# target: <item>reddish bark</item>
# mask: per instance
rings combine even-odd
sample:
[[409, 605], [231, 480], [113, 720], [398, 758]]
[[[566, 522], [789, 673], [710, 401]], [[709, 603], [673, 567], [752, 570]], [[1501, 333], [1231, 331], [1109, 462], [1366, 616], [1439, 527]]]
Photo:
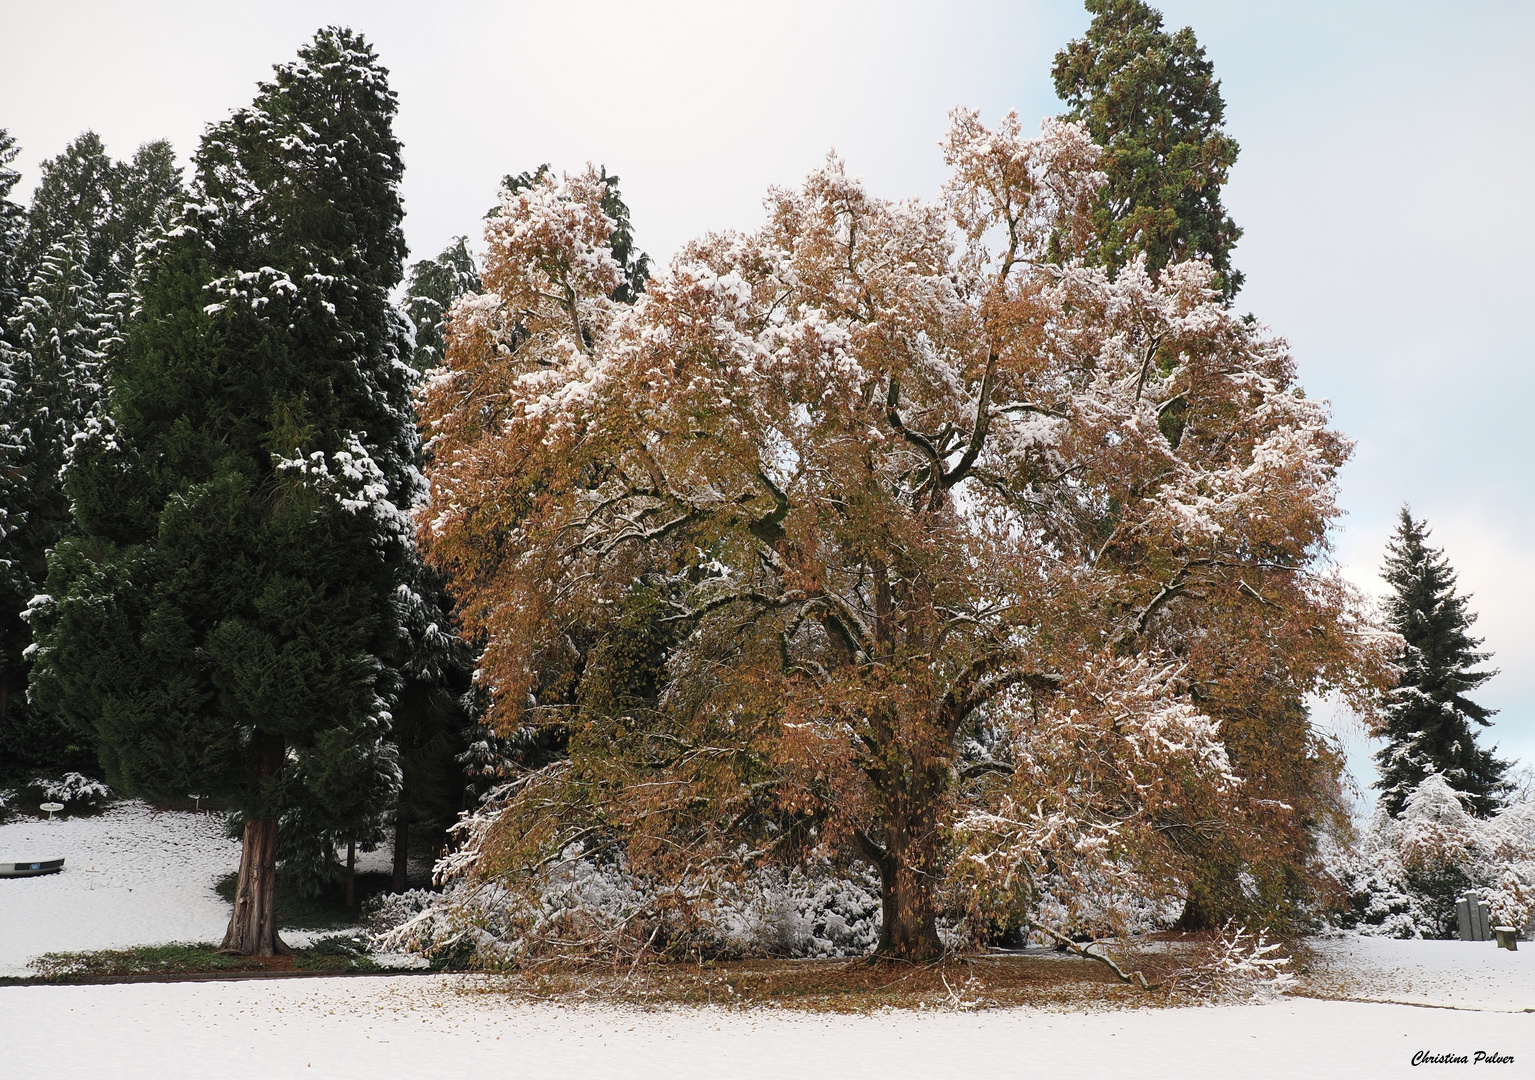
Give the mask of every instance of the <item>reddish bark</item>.
[[[240, 868], [233, 911], [220, 951], [239, 955], [258, 956], [289, 955], [292, 951], [277, 935], [275, 912], [275, 881], [277, 854], [278, 824], [275, 819], [247, 820], [244, 832]], [[277, 774], [281, 767], [285, 751], [281, 740], [271, 740], [260, 750], [257, 760], [257, 781]]]

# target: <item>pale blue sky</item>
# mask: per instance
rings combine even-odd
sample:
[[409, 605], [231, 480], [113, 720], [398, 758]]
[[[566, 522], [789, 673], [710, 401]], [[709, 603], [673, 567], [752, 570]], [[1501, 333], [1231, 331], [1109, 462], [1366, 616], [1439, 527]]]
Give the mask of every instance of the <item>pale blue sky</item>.
[[[407, 232], [416, 256], [435, 254], [453, 234], [473, 233], [501, 175], [548, 161], [564, 169], [599, 162], [620, 175], [642, 245], [662, 258], [699, 231], [754, 224], [767, 185], [793, 183], [834, 147], [880, 194], [931, 196], [943, 176], [937, 144], [952, 105], [977, 106], [989, 120], [1014, 107], [1029, 124], [1057, 110], [1048, 71], [1055, 49], [1086, 26], [1087, 14], [1072, 0], [1013, 3], [439, 3], [9, 3], [0, 48], [0, 123], [20, 139], [27, 186], [38, 161], [90, 126], [122, 157], [141, 141], [164, 135], [186, 154], [205, 123], [250, 100], [252, 85], [323, 22], [346, 22], [369, 36], [394, 74], [406, 160]], [[1248, 283], [1238, 302], [1292, 341], [1308, 392], [1333, 400], [1337, 424], [1359, 442], [1344, 476], [1338, 558], [1352, 579], [1371, 589], [1395, 510], [1405, 500], [1428, 519], [1462, 577], [1501, 672], [1479, 696], [1502, 712], [1491, 735], [1510, 753], [1535, 762], [1535, 515], [1527, 414], [1535, 391], [1532, 171], [1535, 167], [1535, 4], [1165, 0], [1168, 27], [1193, 26], [1223, 81], [1229, 131], [1243, 146], [1226, 198], [1245, 234], [1234, 256]]]

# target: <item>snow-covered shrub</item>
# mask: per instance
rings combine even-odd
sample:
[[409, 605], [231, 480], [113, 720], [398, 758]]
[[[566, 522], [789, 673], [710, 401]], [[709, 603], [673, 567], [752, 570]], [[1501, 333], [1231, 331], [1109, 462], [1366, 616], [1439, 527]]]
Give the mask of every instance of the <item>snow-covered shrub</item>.
[[536, 890], [515, 891], [496, 881], [465, 875], [452, 877], [441, 894], [417, 890], [397, 898], [374, 913], [374, 947], [385, 951], [411, 953], [431, 959], [451, 959], [492, 968], [550, 956], [619, 955], [640, 950], [660, 936], [667, 922], [653, 896], [618, 863], [605, 865], [586, 857], [578, 844], [569, 846], [559, 861], [540, 874]]
[[603, 864], [568, 848], [564, 859], [543, 874], [535, 896], [511, 890], [500, 883], [467, 877], [452, 880], [441, 893], [416, 890], [380, 901], [371, 916], [374, 948], [494, 967], [553, 956], [624, 955], [670, 945], [677, 952], [715, 957], [840, 957], [865, 955], [876, 945], [882, 916], [878, 877], [868, 867], [839, 872], [827, 866], [790, 870], [768, 869], [725, 884], [711, 897], [698, 888], [685, 895], [661, 895], [628, 873], [621, 862]]
[[1468, 811], [1465, 798], [1439, 774], [1430, 774], [1409, 794], [1399, 815], [1392, 817], [1379, 807], [1368, 828], [1351, 876], [1351, 910], [1345, 923], [1368, 935], [1407, 938], [1454, 936], [1456, 930], [1455, 901], [1470, 890], [1489, 903], [1495, 923], [1515, 926], [1528, 936], [1535, 916], [1535, 802], [1526, 797], [1510, 803], [1491, 818], [1477, 818]]
[[1179, 972], [1169, 988], [1172, 997], [1217, 1003], [1262, 1002], [1272, 1001], [1292, 989], [1296, 981], [1294, 975], [1286, 970], [1291, 958], [1277, 955], [1280, 945], [1267, 942], [1263, 932], [1254, 937], [1243, 928], [1233, 929], [1229, 927], [1212, 942], [1200, 960]]
[[790, 957], [844, 957], [868, 954], [877, 945], [882, 918], [880, 883], [877, 873], [865, 865], [843, 870], [824, 864], [785, 871], [773, 867], [723, 889], [704, 915], [703, 921], [720, 936], [728, 953], [741, 956]]
[[43, 802], [56, 802], [64, 805], [67, 812], [78, 813], [99, 810], [112, 795], [111, 790], [104, 783], [71, 770], [58, 778], [37, 777], [30, 781], [21, 796], [22, 806], [30, 801], [34, 807]]
[[451, 918], [451, 909], [442, 893], [421, 889], [414, 889], [398, 894], [381, 894], [364, 909], [365, 922], [370, 934], [370, 945], [375, 951], [404, 953], [435, 959], [447, 956], [464, 935]]
[[[1038, 902], [1036, 919], [1058, 931], [1095, 937], [1143, 934], [1167, 929], [1177, 921], [1183, 906], [1183, 898], [1163, 888], [1137, 887], [1143, 885], [1134, 872], [1121, 874], [1103, 873], [1078, 874], [1069, 880], [1053, 875], [1043, 881]], [[1041, 944], [1049, 943], [1050, 939], [1036, 932], [1028, 939]]]

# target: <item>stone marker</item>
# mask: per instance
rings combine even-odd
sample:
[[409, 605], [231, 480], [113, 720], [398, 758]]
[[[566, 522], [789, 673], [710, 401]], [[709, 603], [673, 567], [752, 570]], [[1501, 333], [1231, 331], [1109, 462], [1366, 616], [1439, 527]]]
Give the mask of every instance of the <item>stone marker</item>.
[[1456, 908], [1458, 934], [1461, 940], [1470, 941], [1484, 941], [1492, 939], [1489, 906], [1474, 893], [1468, 892], [1464, 897], [1457, 901]]

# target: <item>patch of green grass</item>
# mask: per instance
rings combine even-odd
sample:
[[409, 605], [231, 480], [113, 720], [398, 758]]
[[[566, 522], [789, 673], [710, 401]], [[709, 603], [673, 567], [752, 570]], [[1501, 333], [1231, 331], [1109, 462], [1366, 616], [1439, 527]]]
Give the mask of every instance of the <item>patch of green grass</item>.
[[269, 969], [272, 965], [271, 958], [242, 957], [220, 954], [212, 943], [174, 943], [168, 945], [135, 947], [131, 949], [68, 953], [49, 953], [30, 962], [29, 966], [42, 978], [62, 981], [137, 974], [188, 974]]
[[328, 935], [289, 956], [250, 957], [221, 954], [212, 943], [182, 943], [117, 950], [68, 953], [48, 953], [28, 964], [39, 978], [59, 982], [76, 982], [108, 977], [143, 975], [181, 975], [268, 971], [321, 971], [339, 974], [380, 970], [358, 940], [347, 935]]
[[375, 971], [380, 969], [357, 939], [345, 934], [335, 934], [317, 939], [304, 949], [298, 950], [294, 958], [296, 970], [306, 970], [336, 972], [349, 971]]

